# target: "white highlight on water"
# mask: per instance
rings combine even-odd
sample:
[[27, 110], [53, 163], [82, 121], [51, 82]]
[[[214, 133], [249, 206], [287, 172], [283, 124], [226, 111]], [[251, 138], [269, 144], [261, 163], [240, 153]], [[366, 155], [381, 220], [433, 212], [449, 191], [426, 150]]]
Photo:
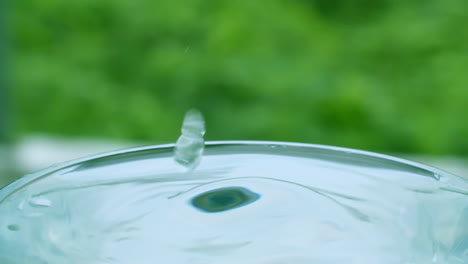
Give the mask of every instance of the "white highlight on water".
[[42, 197], [38, 196], [40, 197], [34, 197], [29, 200], [29, 204], [34, 207], [50, 207], [52, 203], [51, 202], [49, 199]]
[[203, 137], [205, 133], [205, 122], [203, 116], [200, 111], [194, 109], [190, 109], [186, 114], [183, 123], [181, 131], [182, 134], [176, 142], [174, 159], [180, 164], [191, 170], [195, 169], [198, 165], [200, 163], [204, 148], [204, 139]]

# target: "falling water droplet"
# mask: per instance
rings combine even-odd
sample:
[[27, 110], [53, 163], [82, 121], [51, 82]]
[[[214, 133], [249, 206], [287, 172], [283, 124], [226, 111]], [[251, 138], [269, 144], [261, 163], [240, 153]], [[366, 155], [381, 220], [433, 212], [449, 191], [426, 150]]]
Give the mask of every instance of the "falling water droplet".
[[204, 148], [204, 141], [203, 137], [205, 133], [205, 123], [202, 114], [197, 109], [192, 109], [186, 113], [183, 123], [181, 131], [182, 133], [176, 143], [175, 152], [175, 160], [180, 164], [191, 170], [192, 170], [199, 165], [203, 152]]
[[51, 202], [50, 200], [44, 197], [39, 196], [37, 197], [33, 197], [30, 199], [29, 200], [29, 204], [34, 207], [50, 207], [52, 203]]

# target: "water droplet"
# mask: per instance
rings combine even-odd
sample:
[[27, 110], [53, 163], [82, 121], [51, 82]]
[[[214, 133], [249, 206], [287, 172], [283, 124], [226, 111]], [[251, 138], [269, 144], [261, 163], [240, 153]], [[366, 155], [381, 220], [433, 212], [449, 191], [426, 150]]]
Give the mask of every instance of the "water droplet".
[[202, 114], [197, 110], [193, 109], [189, 111], [185, 116], [181, 131], [182, 133], [176, 143], [175, 152], [175, 160], [180, 164], [191, 170], [195, 168], [200, 162], [203, 153], [204, 147], [204, 141], [203, 137], [205, 133], [205, 123]]
[[205, 212], [213, 213], [226, 211], [247, 205], [259, 199], [260, 195], [242, 187], [228, 187], [224, 188], [221, 188], [206, 192], [199, 195], [192, 200], [192, 205], [201, 210]]
[[52, 203], [51, 202], [50, 200], [44, 197], [38, 196], [39, 197], [34, 197], [30, 198], [29, 203], [31, 206], [36, 207], [50, 207]]

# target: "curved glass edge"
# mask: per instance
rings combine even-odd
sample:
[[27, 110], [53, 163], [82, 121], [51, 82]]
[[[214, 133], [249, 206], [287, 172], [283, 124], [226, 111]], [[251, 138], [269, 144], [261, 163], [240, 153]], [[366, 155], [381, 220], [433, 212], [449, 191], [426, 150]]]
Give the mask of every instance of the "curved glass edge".
[[[316, 144], [301, 143], [274, 141], [210, 141], [205, 143], [205, 146], [210, 147], [235, 146], [252, 146], [275, 147], [288, 147], [326, 150], [360, 155], [365, 157], [381, 159], [383, 161], [390, 161], [410, 166], [417, 169], [421, 169], [439, 175], [450, 175], [457, 178], [462, 181], [468, 182], [466, 179], [445, 171], [432, 167], [408, 160], [388, 155], [372, 152], [348, 148], [324, 145]], [[172, 143], [171, 144], [153, 145], [126, 149], [108, 152], [77, 159], [54, 165], [34, 173], [26, 175], [14, 182], [0, 189], [0, 202], [2, 202], [12, 191], [20, 188], [25, 185], [40, 179], [42, 176], [50, 174], [68, 167], [78, 165], [82, 163], [102, 158], [115, 156], [125, 154], [146, 151], [155, 151], [171, 153], [176, 145]]]

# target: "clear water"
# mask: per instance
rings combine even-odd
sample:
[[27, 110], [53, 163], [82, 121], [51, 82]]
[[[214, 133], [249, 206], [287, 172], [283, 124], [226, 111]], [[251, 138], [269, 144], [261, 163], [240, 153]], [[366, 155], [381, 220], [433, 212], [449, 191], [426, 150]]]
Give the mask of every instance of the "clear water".
[[330, 147], [262, 142], [225, 142], [206, 144], [203, 160], [195, 170], [188, 170], [174, 161], [174, 146], [152, 147], [115, 153], [66, 164], [31, 175], [0, 191], [0, 263], [5, 264], [127, 264], [183, 263], [205, 264], [218, 263], [277, 264], [343, 263], [352, 264], [418, 264], [439, 263], [468, 264], [468, 181], [438, 170], [386, 156]]
[[205, 124], [204, 119], [201, 113], [197, 109], [192, 109], [186, 113], [183, 123], [181, 131], [181, 135], [176, 143], [174, 157], [177, 162], [190, 170], [196, 169], [201, 160], [204, 148], [204, 144]]

